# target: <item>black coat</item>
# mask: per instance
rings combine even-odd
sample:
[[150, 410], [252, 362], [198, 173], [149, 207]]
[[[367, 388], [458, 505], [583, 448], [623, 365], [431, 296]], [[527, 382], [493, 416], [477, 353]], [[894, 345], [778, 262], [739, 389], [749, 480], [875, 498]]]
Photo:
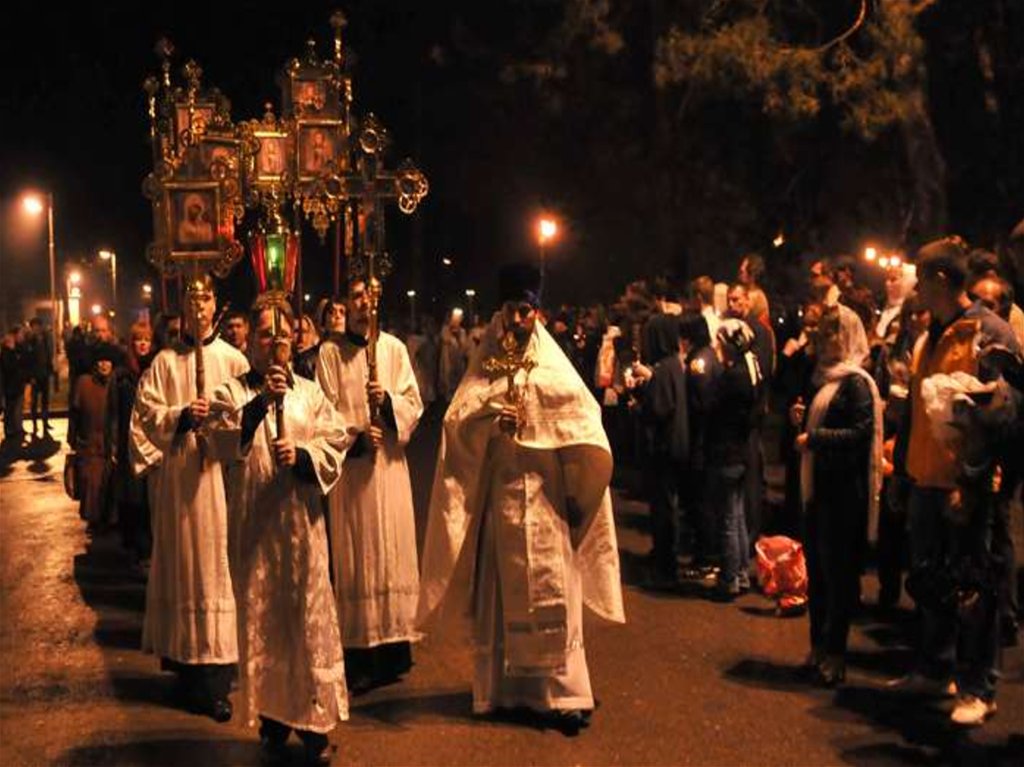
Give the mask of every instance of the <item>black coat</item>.
[[713, 393], [706, 436], [706, 450], [707, 466], [714, 467], [747, 465], [749, 460], [749, 439], [755, 423], [759, 390], [751, 381], [748, 369], [744, 361], [729, 366], [721, 365], [712, 384]]
[[[868, 471], [874, 428], [874, 404], [869, 385], [859, 374], [849, 374], [843, 378], [830, 403], [820, 426], [808, 432], [808, 447], [814, 451], [814, 492], [816, 505], [846, 505], [850, 503], [866, 503], [868, 495]], [[808, 401], [808, 412], [813, 398], [813, 394]]]

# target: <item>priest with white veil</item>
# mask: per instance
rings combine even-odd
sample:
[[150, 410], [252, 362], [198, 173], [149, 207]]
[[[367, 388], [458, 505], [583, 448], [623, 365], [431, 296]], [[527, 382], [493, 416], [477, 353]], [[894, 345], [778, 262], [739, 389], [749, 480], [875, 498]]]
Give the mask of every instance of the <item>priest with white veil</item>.
[[518, 264], [503, 268], [500, 278], [501, 311], [494, 316], [447, 411], [433, 489], [423, 554], [419, 624], [439, 638], [469, 635], [474, 651], [473, 708], [480, 715], [522, 706], [550, 717], [556, 727], [571, 735], [588, 725], [594, 702], [584, 645], [582, 611], [584, 603], [607, 621], [624, 622], [618, 554], [609, 486], [613, 463], [599, 407], [578, 373], [537, 319], [540, 277], [533, 266]]

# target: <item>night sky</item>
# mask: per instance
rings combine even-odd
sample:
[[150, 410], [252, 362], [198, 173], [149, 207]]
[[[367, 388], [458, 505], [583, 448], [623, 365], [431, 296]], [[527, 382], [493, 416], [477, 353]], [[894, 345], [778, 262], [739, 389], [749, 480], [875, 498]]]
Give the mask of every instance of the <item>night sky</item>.
[[[682, 276], [698, 267], [727, 279], [744, 249], [766, 249], [787, 211], [751, 209], [744, 223], [735, 192], [757, 183], [768, 200], [789, 182], [769, 175], [776, 140], [730, 103], [696, 116], [694, 137], [722, 135], [719, 147], [685, 144], [678, 152], [721, 156], [721, 171], [678, 180], [685, 206], [694, 205], [693, 242], [657, 242], [650, 166], [655, 101], [651, 72], [651, 16], [662, 8], [683, 3], [612, 2], [628, 44], [624, 52], [597, 65], [578, 50], [562, 61], [569, 71], [561, 92], [541, 98], [527, 78], [510, 84], [508, 66], [545, 60], [565, 6], [554, 0], [351, 1], [347, 2], [217, 3], [24, 4], [6, 12], [0, 43], [6, 78], [0, 93], [0, 192], [3, 209], [0, 263], [4, 283], [47, 284], [45, 233], [29, 228], [16, 204], [24, 188], [51, 189], [55, 196], [58, 266], [106, 247], [116, 249], [122, 296], [138, 295], [140, 284], [155, 277], [143, 258], [152, 234], [150, 206], [140, 189], [151, 163], [142, 81], [159, 70], [153, 44], [164, 35], [175, 44], [175, 80], [189, 57], [202, 66], [204, 86], [218, 86], [230, 99], [235, 123], [262, 116], [264, 102], [280, 103], [275, 77], [288, 59], [301, 56], [311, 35], [323, 57], [331, 53], [330, 13], [339, 7], [347, 14], [346, 48], [356, 55], [352, 69], [356, 114], [373, 111], [392, 131], [391, 165], [410, 155], [429, 177], [431, 189], [413, 223], [395, 211], [389, 217], [389, 242], [398, 269], [387, 285], [385, 301], [404, 308], [406, 288], [435, 299], [434, 310], [462, 300], [465, 288], [475, 287], [486, 305], [497, 263], [538, 256], [532, 225], [542, 208], [562, 215], [563, 235], [549, 252], [550, 298], [578, 302], [613, 299], [630, 277], [650, 276], [666, 266]], [[1024, 27], [1024, 13], [1007, 16], [1007, 39], [995, 41], [1007, 85], [998, 122], [984, 109], [967, 18], [973, 3], [943, 0], [924, 27], [929, 47], [931, 109], [948, 170], [951, 227], [991, 241], [1024, 213], [1024, 174], [1011, 172], [1024, 161], [1024, 75], [1024, 55], [1007, 42]], [[861, 201], [869, 194], [879, 217], [899, 222], [882, 187], [902, 178], [897, 137], [837, 152], [833, 128], [810, 126], [806, 145], [819, 154], [792, 178], [835, 190], [837, 210], [858, 208], [856, 218], [819, 221], [837, 247], [856, 247], [866, 220]], [[330, 268], [327, 253], [310, 228], [304, 236], [306, 289], [318, 296], [328, 291]], [[253, 287], [245, 268], [239, 267], [229, 289], [237, 304], [247, 302]], [[417, 265], [411, 255], [417, 235], [424, 255]], [[977, 6], [1011, 8], [1014, 3], [987, 1]]]
[[[181, 84], [180, 67], [191, 57], [204, 69], [203, 85], [218, 87], [231, 99], [234, 122], [260, 117], [267, 100], [280, 112], [280, 95], [274, 78], [289, 58], [303, 55], [307, 38], [316, 37], [320, 55], [330, 55], [332, 39], [328, 18], [338, 3], [289, 3], [285, 14], [263, 3], [126, 3], [116, 9], [82, 3], [53, 14], [42, 4], [26, 7], [20, 24], [4, 23], [3, 58], [14, 75], [0, 92], [0, 112], [3, 116], [0, 150], [0, 188], [5, 206], [3, 268], [46, 281], [45, 234], [28, 230], [15, 204], [26, 187], [54, 190], [59, 282], [60, 261], [78, 259], [106, 246], [118, 251], [119, 285], [126, 296], [154, 277], [143, 256], [152, 234], [150, 204], [141, 194], [141, 183], [151, 168], [143, 83], [145, 76], [159, 72], [153, 44], [164, 34], [176, 45], [174, 79]], [[444, 50], [438, 46], [452, 22], [443, 4], [393, 2], [352, 2], [341, 5], [347, 16], [346, 48], [356, 56], [353, 71], [356, 114], [374, 111], [391, 131], [390, 165], [410, 155], [430, 178], [431, 193], [421, 206], [424, 250], [419, 286], [454, 296], [492, 275], [496, 250], [506, 259], [534, 254], [528, 222], [544, 197], [528, 161], [521, 163], [517, 199], [510, 202], [498, 178], [491, 189], [468, 189], [467, 169], [476, 132], [492, 130], [487, 114], [474, 114], [473, 105], [459, 105], [459, 90], [446, 85]], [[395, 210], [389, 216], [389, 238], [397, 268], [388, 293], [403, 297], [413, 278], [410, 260], [411, 223]], [[304, 237], [307, 290], [319, 296], [328, 290], [328, 257], [311, 228]], [[234, 272], [235, 295], [252, 290], [244, 265]], [[492, 19], [481, 17], [478, 29], [491, 26], [500, 33], [502, 19], [499, 13]], [[437, 277], [442, 257], [455, 261], [442, 283]]]

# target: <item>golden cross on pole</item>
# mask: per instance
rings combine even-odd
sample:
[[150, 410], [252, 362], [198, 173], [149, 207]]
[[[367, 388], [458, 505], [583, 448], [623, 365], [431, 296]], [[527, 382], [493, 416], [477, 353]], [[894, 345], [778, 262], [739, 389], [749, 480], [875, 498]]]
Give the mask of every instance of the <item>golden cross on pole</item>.
[[[519, 371], [523, 370], [528, 374], [536, 365], [535, 360], [527, 358], [525, 354], [525, 347], [520, 347], [513, 332], [508, 330], [504, 335], [501, 342], [502, 354], [489, 357], [483, 361], [483, 368], [486, 373], [497, 376], [503, 375], [506, 379], [506, 388], [505, 397], [507, 402], [516, 406], [522, 417], [522, 412], [524, 403], [519, 389], [515, 384], [515, 377]], [[520, 418], [520, 429], [522, 425], [522, 418]]]

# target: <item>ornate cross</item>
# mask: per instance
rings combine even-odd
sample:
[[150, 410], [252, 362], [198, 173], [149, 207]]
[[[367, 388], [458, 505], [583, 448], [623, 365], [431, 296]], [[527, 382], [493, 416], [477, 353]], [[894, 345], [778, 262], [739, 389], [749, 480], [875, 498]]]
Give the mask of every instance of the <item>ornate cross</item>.
[[522, 417], [524, 404], [520, 391], [515, 385], [515, 376], [521, 369], [529, 373], [536, 365], [536, 361], [525, 357], [525, 347], [520, 347], [513, 332], [507, 331], [501, 341], [502, 354], [489, 357], [483, 361], [483, 370], [490, 375], [505, 375], [507, 386], [505, 396], [507, 402], [516, 406]]

